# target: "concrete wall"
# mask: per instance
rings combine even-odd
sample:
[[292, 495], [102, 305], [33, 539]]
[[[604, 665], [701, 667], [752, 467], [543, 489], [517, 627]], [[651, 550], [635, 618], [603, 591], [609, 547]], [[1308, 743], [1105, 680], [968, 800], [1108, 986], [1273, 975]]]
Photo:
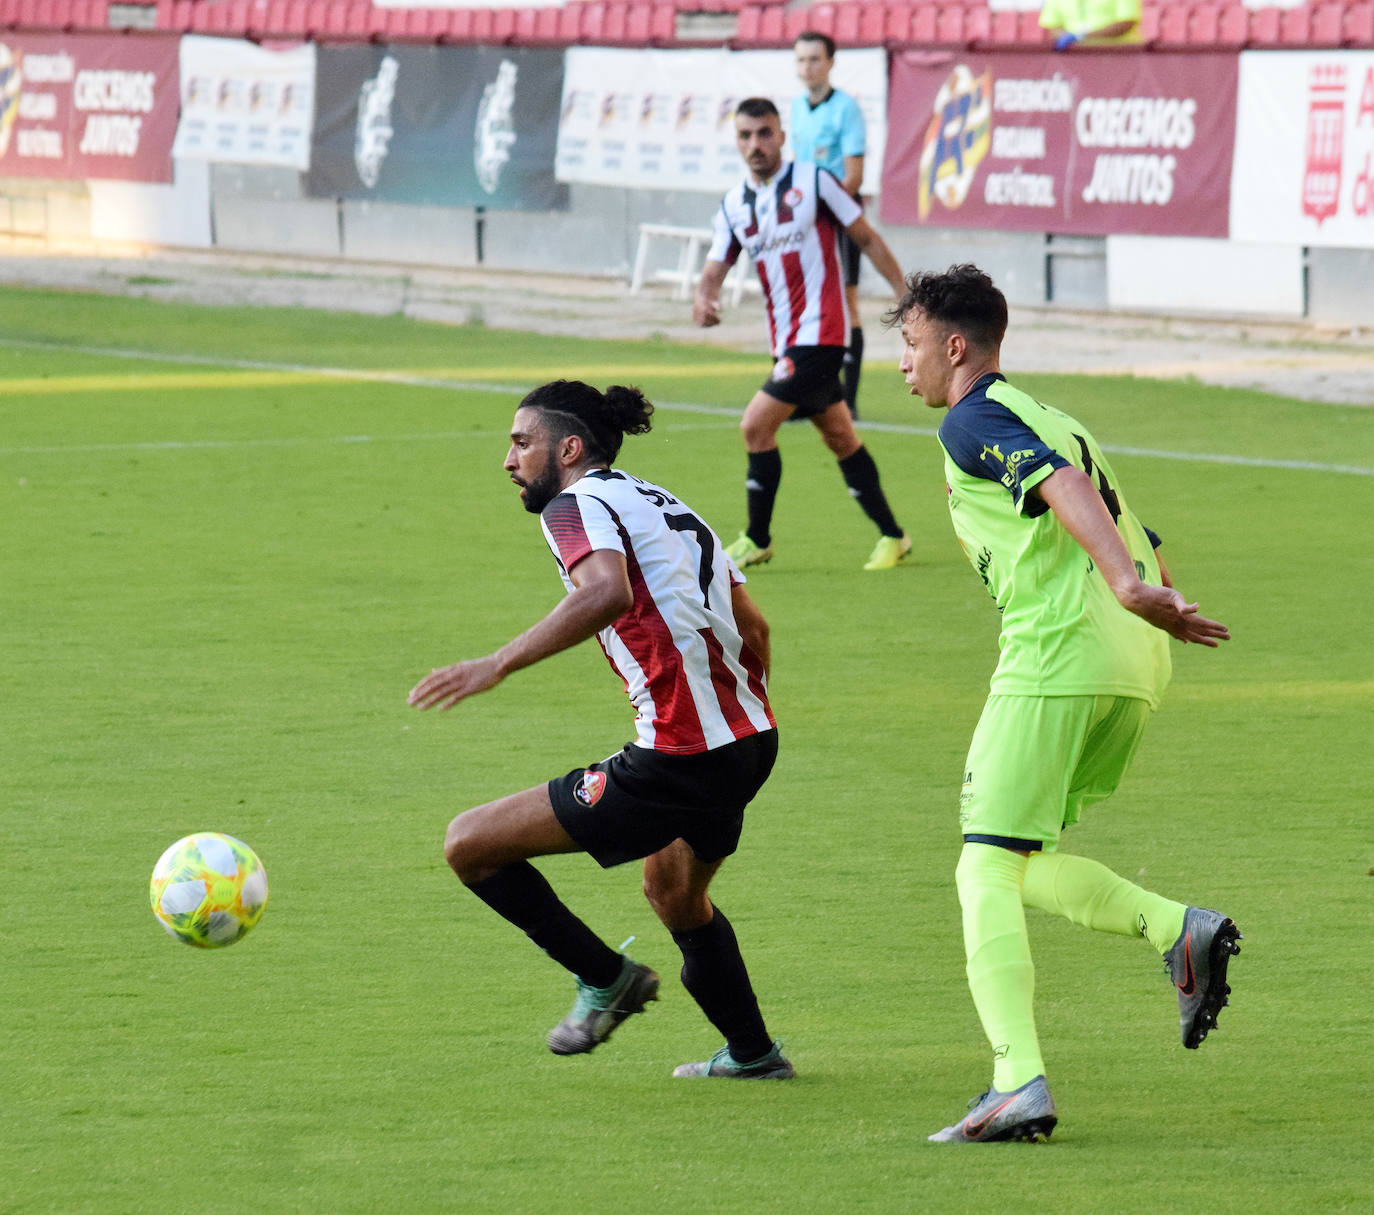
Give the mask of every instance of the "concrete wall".
[[[428, 265], [558, 272], [629, 280], [641, 222], [708, 228], [720, 200], [713, 194], [569, 186], [569, 208], [558, 212], [502, 212], [304, 198], [301, 175], [293, 170], [182, 162], [171, 186], [0, 180], [0, 238], [24, 243], [102, 239], [185, 246], [210, 245], [228, 250]], [[1118, 236], [1103, 238], [946, 229], [887, 228], [877, 225], [904, 268], [939, 268], [971, 260], [990, 272], [1013, 303], [1144, 311], [1259, 315], [1355, 326], [1374, 325], [1374, 250], [1317, 249], [1184, 238]], [[647, 273], [676, 267], [677, 254], [670, 242], [654, 242]], [[887, 288], [868, 262], [864, 262], [864, 293], [880, 297]]]

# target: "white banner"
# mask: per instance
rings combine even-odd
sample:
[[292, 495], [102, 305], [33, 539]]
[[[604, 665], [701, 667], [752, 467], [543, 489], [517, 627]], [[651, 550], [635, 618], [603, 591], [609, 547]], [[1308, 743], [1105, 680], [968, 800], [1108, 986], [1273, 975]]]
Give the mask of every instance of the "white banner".
[[1254, 242], [1362, 248], [1374, 247], [1374, 52], [1246, 52], [1241, 54], [1237, 125], [1231, 193], [1230, 238]]
[[[772, 98], [786, 126], [793, 96], [801, 91], [792, 51], [648, 50], [573, 47], [567, 50], [556, 166], [559, 181], [654, 189], [691, 189], [723, 194], [743, 177], [746, 170], [734, 142], [733, 112], [739, 101], [752, 95]], [[877, 48], [839, 51], [831, 83], [855, 96], [868, 125], [863, 194], [877, 194], [886, 140], [887, 72], [886, 51]]]
[[175, 157], [309, 169], [315, 93], [316, 49], [312, 43], [285, 50], [268, 50], [247, 41], [187, 35], [180, 40], [181, 115], [172, 152]]

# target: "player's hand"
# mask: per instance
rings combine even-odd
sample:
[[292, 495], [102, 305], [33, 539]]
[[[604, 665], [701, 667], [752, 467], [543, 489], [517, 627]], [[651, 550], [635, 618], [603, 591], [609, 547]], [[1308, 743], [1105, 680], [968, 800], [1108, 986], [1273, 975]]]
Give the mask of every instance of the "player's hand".
[[466, 698], [489, 689], [501, 681], [503, 674], [495, 655], [460, 662], [433, 670], [412, 689], [408, 697], [409, 704], [422, 710], [437, 707], [447, 710]]
[[1054, 46], [1054, 50], [1062, 52], [1067, 50], [1080, 41], [1080, 35], [1071, 32], [1067, 32], [1060, 35], [1055, 39]]
[[693, 311], [693, 322], [700, 327], [712, 327], [721, 323], [721, 308], [718, 300], [706, 299], [697, 296], [694, 300]]
[[1198, 614], [1198, 603], [1189, 604], [1179, 592], [1173, 588], [1141, 583], [1123, 605], [1151, 624], [1184, 643], [1195, 643], [1215, 648], [1219, 642], [1230, 639], [1229, 630], [1221, 623]]

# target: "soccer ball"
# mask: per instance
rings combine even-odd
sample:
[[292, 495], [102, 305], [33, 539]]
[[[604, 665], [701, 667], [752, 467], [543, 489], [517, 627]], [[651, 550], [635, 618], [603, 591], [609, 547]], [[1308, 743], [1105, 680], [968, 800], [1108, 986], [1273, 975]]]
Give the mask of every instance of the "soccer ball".
[[216, 948], [233, 944], [247, 934], [261, 917], [269, 893], [263, 864], [250, 847], [234, 837], [218, 833], [196, 833], [179, 840], [162, 854], [154, 869], [150, 885], [150, 899], [153, 912], [166, 931], [185, 943], [202, 948]]

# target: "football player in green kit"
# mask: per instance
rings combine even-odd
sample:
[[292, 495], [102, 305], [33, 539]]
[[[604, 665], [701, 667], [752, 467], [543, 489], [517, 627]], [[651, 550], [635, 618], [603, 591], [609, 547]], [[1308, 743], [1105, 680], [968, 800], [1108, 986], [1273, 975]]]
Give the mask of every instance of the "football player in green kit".
[[987, 275], [967, 264], [940, 273], [913, 273], [888, 323], [900, 326], [905, 343], [900, 366], [911, 393], [945, 412], [937, 435], [945, 453], [949, 511], [958, 538], [1002, 613], [1001, 656], [969, 751], [960, 803], [963, 846], [956, 870], [970, 990], [995, 1057], [993, 1082], [963, 1120], [930, 1136], [936, 1142], [979, 1142], [1046, 1137], [1058, 1122], [1032, 1015], [1034, 975], [1023, 907], [1038, 907], [1099, 931], [1147, 939], [1163, 957], [1178, 994], [1183, 1045], [1197, 1048], [1227, 1001], [1226, 967], [1241, 935], [1232, 921], [1220, 913], [1171, 901], [1132, 884], [1093, 860], [1057, 851], [1060, 831], [1119, 785], [1170, 676], [1169, 637], [1213, 647], [1230, 637], [1224, 625], [1204, 617], [1174, 589], [1156, 551], [1158, 539], [1137, 521], [1103, 452], [1084, 426], [1008, 384], [998, 366], [1007, 320], [1006, 300]]

